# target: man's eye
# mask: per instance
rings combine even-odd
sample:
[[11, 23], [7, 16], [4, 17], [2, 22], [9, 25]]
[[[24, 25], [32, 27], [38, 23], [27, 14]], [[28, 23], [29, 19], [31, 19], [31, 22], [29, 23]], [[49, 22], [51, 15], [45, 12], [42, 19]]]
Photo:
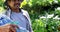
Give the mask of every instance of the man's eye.
[[19, 1], [21, 0], [17, 0]]
[[17, 1], [21, 1], [23, 0], [19, 0]]
[[10, 0], [14, 2], [17, 0]]
[[22, 2], [24, 0], [19, 0]]
[[18, 1], [22, 2], [24, 0], [10, 0], [12, 1], [16, 2], [14, 1]]

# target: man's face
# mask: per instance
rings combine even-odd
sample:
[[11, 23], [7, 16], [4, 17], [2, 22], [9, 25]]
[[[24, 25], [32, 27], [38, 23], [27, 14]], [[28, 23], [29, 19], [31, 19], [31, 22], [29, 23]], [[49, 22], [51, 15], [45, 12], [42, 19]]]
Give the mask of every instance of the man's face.
[[11, 0], [7, 2], [9, 3], [7, 4], [11, 7], [9, 8], [18, 9], [20, 7], [21, 3], [23, 0]]

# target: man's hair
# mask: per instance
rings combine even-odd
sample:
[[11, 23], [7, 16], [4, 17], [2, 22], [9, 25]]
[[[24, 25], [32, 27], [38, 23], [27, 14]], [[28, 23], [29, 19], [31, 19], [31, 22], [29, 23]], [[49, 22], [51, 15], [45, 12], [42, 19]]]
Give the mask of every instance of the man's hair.
[[[4, 9], [5, 8], [9, 7], [10, 8], [7, 2], [12, 0], [6, 0], [4, 3], [4, 7], [5, 5]], [[22, 1], [23, 3], [23, 0]]]

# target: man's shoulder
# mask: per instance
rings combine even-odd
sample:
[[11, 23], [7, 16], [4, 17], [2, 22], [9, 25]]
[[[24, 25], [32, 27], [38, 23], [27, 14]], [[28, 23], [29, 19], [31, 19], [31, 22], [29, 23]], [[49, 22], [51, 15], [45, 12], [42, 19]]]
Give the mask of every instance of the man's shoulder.
[[25, 13], [29, 13], [25, 10], [21, 9], [22, 12]]
[[28, 11], [22, 9], [23, 14], [24, 14], [28, 15]]

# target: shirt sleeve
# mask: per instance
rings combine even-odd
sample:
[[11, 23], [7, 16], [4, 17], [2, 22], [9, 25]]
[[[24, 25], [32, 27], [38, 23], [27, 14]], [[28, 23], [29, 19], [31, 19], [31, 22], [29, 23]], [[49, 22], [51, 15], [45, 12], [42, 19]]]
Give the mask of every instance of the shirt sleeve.
[[25, 12], [27, 13], [27, 16], [29, 20], [27, 23], [27, 29], [30, 31], [28, 32], [33, 32], [31, 22], [30, 17], [28, 13], [29, 12]]
[[0, 26], [2, 26], [12, 21], [10, 18], [5, 15], [0, 15]]

